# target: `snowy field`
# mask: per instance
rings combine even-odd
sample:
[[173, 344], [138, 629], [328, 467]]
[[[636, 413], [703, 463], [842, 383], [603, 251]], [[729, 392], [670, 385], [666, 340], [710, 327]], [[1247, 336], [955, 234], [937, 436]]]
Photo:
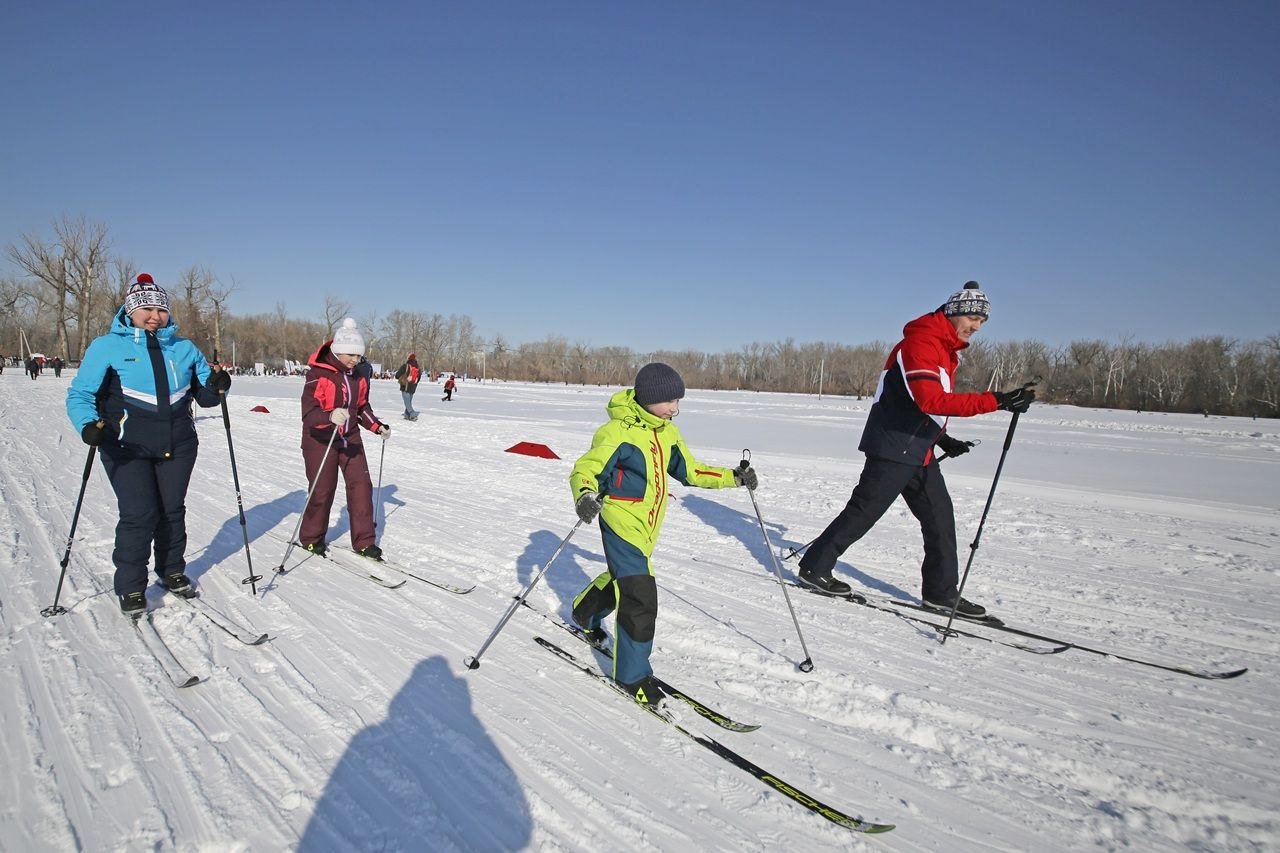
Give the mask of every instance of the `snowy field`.
[[[820, 800], [854, 815], [898, 825], [891, 833], [862, 837], [810, 813], [534, 645], [541, 634], [590, 662], [590, 651], [530, 611], [518, 612], [472, 672], [462, 665], [575, 523], [566, 475], [602, 419], [611, 388], [466, 383], [447, 405], [432, 384], [418, 390], [419, 422], [403, 422], [395, 383], [375, 383], [374, 409], [391, 423], [381, 494], [386, 554], [425, 574], [477, 588], [459, 596], [416, 582], [388, 591], [311, 558], [252, 598], [222, 419], [217, 409], [198, 411], [202, 450], [188, 499], [189, 572], [213, 607], [272, 636], [257, 648], [235, 642], [192, 609], [150, 590], [157, 628], [204, 683], [178, 691], [120, 614], [110, 590], [115, 501], [100, 465], [93, 466], [61, 602], [70, 612], [47, 620], [87, 452], [64, 415], [67, 375], [31, 381], [14, 368], [0, 376], [0, 536], [0, 851], [49, 850], [683, 850], [1280, 850], [1280, 593], [1280, 423], [1037, 405], [1021, 418], [965, 592], [1011, 624], [1144, 660], [1212, 669], [1250, 668], [1236, 680], [1208, 681], [1074, 649], [1048, 656], [959, 636], [940, 646], [934, 630], [890, 613], [790, 591], [815, 671], [798, 671], [803, 655], [746, 490], [704, 491], [677, 485], [655, 560], [661, 605], [653, 661], [658, 675], [738, 719], [763, 725], [753, 734], [726, 733], [677, 706], [679, 718]], [[692, 390], [678, 422], [701, 461], [732, 466], [749, 446], [762, 482], [756, 498], [775, 545], [807, 543], [842, 506], [862, 466], [856, 446], [869, 403], [841, 398]], [[299, 379], [237, 378], [229, 403], [254, 569], [270, 574], [296, 521], [306, 490], [299, 449]], [[901, 502], [836, 567], [857, 591], [910, 599], [919, 592], [919, 528]], [[1010, 417], [1003, 413], [952, 423], [956, 437], [983, 441], [974, 453], [943, 464], [956, 504], [963, 563], [988, 493]], [[535, 606], [567, 615], [572, 596], [604, 566], [595, 526], [577, 532], [529, 599]], [[546, 442], [560, 461], [503, 452], [518, 441]], [[347, 517], [334, 513], [331, 536], [347, 542]], [[367, 436], [376, 479], [380, 443]], [[975, 626], [971, 631], [1007, 641], [1019, 638]]]

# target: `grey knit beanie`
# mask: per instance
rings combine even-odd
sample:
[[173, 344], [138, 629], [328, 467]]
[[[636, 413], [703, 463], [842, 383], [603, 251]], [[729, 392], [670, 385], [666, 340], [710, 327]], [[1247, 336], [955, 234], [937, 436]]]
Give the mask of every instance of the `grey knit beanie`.
[[637, 373], [634, 383], [634, 396], [637, 403], [643, 407], [661, 402], [680, 399], [685, 395], [685, 385], [679, 374], [666, 363], [654, 362], [645, 365]]
[[968, 281], [961, 290], [951, 295], [941, 308], [945, 316], [977, 315], [985, 320], [989, 318], [991, 307], [989, 299], [976, 281]]

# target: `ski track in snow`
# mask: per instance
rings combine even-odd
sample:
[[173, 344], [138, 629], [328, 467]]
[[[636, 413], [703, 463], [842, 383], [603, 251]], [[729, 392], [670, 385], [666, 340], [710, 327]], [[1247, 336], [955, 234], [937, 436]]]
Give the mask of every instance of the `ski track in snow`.
[[[683, 705], [674, 714], [802, 790], [853, 815], [898, 824], [891, 834], [860, 837], [809, 813], [609, 692], [531, 642], [541, 634], [588, 661], [592, 652], [534, 614], [518, 610], [474, 672], [464, 668], [511, 601], [573, 527], [567, 472], [603, 418], [610, 388], [465, 383], [447, 405], [424, 384], [419, 422], [403, 422], [395, 383], [374, 383], [374, 409], [393, 425], [383, 475], [384, 550], [409, 568], [477, 589], [459, 597], [414, 581], [387, 591], [294, 551], [289, 574], [272, 578], [305, 495], [298, 422], [300, 379], [237, 378], [229, 404], [259, 597], [240, 583], [248, 572], [219, 409], [197, 410], [201, 452], [188, 497], [188, 570], [212, 606], [272, 637], [248, 648], [154, 587], [148, 593], [158, 630], [203, 684], [177, 691], [119, 613], [111, 589], [115, 496], [95, 461], [56, 618], [39, 615], [52, 598], [87, 452], [64, 418], [66, 379], [0, 374], [0, 572], [0, 850], [651, 850], [1271, 850], [1280, 847], [1277, 596], [1280, 561], [1280, 434], [1274, 422], [1037, 406], [1021, 419], [964, 592], [1019, 627], [1145, 659], [1210, 668], [1251, 667], [1237, 680], [1206, 682], [1076, 650], [1043, 657], [958, 636], [940, 647], [933, 629], [893, 615], [788, 588], [816, 670], [798, 672], [803, 654], [747, 493], [674, 488], [655, 562], [661, 604], [653, 661], [661, 677], [760, 731], [736, 735], [705, 724]], [[843, 505], [862, 465], [856, 446], [869, 401], [691, 390], [680, 427], [701, 461], [731, 466], [748, 446], [763, 483], [756, 496], [772, 543], [786, 548], [810, 541]], [[918, 592], [919, 526], [900, 502], [838, 564], [837, 574], [870, 593], [910, 598]], [[983, 440], [975, 452], [947, 463], [964, 565], [1009, 423], [996, 415], [954, 423], [956, 435]], [[530, 597], [530, 604], [564, 617], [575, 592], [605, 567], [595, 526], [580, 528]], [[561, 461], [505, 454], [519, 440], [547, 442]], [[346, 514], [333, 512], [330, 537], [349, 542]], [[376, 486], [381, 443], [365, 435]]]

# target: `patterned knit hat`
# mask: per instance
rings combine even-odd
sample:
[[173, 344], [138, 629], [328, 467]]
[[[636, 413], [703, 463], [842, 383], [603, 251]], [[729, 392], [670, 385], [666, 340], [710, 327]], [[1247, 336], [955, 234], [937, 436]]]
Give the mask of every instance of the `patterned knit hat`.
[[128, 288], [124, 305], [126, 315], [139, 308], [146, 307], [157, 307], [166, 311], [170, 310], [169, 296], [165, 290], [154, 283], [152, 276], [146, 273], [142, 273], [137, 276], [136, 282], [132, 284]]
[[985, 320], [989, 318], [991, 308], [989, 300], [976, 281], [969, 281], [964, 285], [963, 289], [951, 295], [941, 308], [945, 316], [977, 315]]
[[354, 319], [349, 317], [344, 319], [340, 328], [335, 331], [330, 350], [336, 354], [344, 354], [365, 355], [365, 343], [362, 335]]
[[655, 362], [644, 365], [636, 375], [634, 383], [634, 396], [636, 403], [643, 407], [666, 401], [681, 399], [685, 396], [685, 385], [679, 374], [665, 363]]

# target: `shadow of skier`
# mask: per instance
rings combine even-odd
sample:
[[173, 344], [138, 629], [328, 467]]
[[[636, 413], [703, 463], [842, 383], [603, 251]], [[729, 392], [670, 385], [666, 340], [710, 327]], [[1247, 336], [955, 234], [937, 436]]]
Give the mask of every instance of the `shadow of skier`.
[[297, 851], [370, 850], [518, 850], [530, 845], [533, 819], [520, 782], [473, 712], [469, 689], [462, 678], [456, 677], [441, 656], [421, 661], [390, 703], [386, 719], [357, 733], [336, 765], [299, 842]]

